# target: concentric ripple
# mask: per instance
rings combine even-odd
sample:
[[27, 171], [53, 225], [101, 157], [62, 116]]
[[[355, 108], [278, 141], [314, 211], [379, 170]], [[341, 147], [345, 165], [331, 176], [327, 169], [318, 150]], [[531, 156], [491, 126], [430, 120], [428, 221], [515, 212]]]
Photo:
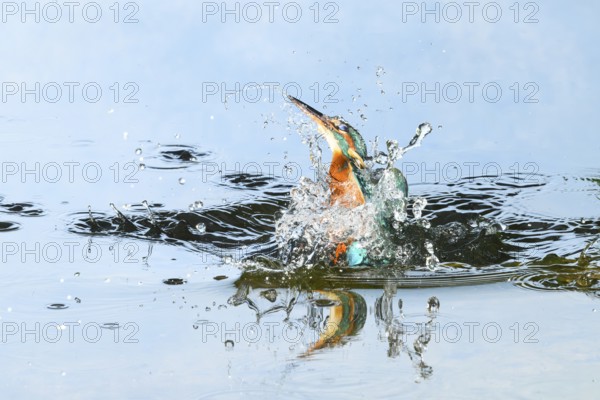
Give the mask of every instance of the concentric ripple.
[[[212, 207], [193, 207], [191, 211], [164, 210], [162, 204], [132, 204], [126, 215], [116, 210], [111, 214], [88, 211], [84, 211], [72, 214], [73, 220], [69, 222], [69, 231], [85, 235], [122, 236], [158, 241], [195, 248], [197, 250], [223, 254], [223, 250], [233, 252], [243, 249], [243, 255], [259, 253], [270, 254], [274, 249], [273, 230], [276, 214], [287, 206], [289, 187], [269, 179], [264, 179], [265, 184], [259, 197], [254, 198], [250, 201], [228, 204]], [[247, 177], [242, 176], [234, 182], [236, 186], [247, 184], [254, 188], [255, 179], [248, 181]]]
[[0, 203], [0, 212], [9, 214], [13, 214], [21, 216], [29, 217], [29, 216], [33, 217], [45, 215], [42, 209], [36, 207], [35, 203], [25, 202], [20, 202], [18, 203]]
[[191, 145], [177, 144], [163, 144], [154, 146], [142, 153], [141, 148], [136, 152], [143, 156], [145, 167], [151, 169], [167, 170], [184, 169], [198, 165], [203, 161], [209, 160], [211, 153], [207, 151], [202, 151]]
[[[404, 225], [394, 245], [412, 250], [414, 256], [401, 264], [393, 264], [380, 268], [363, 268], [353, 269], [331, 268], [328, 261], [292, 268], [280, 258], [275, 232], [277, 218], [289, 205], [291, 187], [277, 177], [248, 174], [228, 174], [215, 184], [227, 190], [243, 191], [250, 195], [248, 200], [210, 207], [201, 206], [190, 211], [166, 210], [162, 204], [134, 204], [125, 213], [113, 212], [82, 211], [71, 215], [69, 231], [85, 235], [126, 236], [190, 247], [198, 251], [242, 251], [246, 259], [241, 265], [243, 282], [268, 282], [269, 287], [287, 286], [326, 287], [380, 287], [391, 280], [399, 287], [427, 287], [482, 284], [509, 280], [522, 287], [544, 290], [577, 290], [596, 295], [600, 291], [599, 276], [600, 251], [595, 240], [600, 234], [600, 217], [595, 209], [582, 209], [578, 217], [559, 217], [527, 209], [520, 200], [541, 196], [551, 203], [556, 191], [563, 191], [562, 182], [568, 182], [570, 190], [586, 197], [586, 201], [598, 199], [600, 188], [595, 178], [534, 175], [472, 176], [453, 182], [411, 186], [408, 208], [408, 224]], [[433, 269], [425, 261], [433, 250], [438, 262]], [[190, 161], [176, 159], [174, 163], [185, 163]], [[9, 206], [5, 210], [22, 212]]]

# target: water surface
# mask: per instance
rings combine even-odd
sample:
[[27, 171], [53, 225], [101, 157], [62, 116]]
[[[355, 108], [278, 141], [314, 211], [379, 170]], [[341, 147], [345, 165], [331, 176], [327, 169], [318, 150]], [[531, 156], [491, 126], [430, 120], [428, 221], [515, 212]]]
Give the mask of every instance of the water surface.
[[[220, 398], [395, 397], [482, 398], [592, 397], [598, 390], [600, 365], [595, 334], [599, 328], [599, 236], [600, 232], [597, 89], [596, 2], [575, 9], [558, 2], [538, 4], [537, 23], [522, 22], [532, 9], [521, 4], [517, 23], [510, 4], [502, 4], [503, 20], [493, 24], [481, 18], [453, 23], [403, 15], [400, 5], [340, 3], [336, 23], [323, 23], [324, 3], [317, 24], [307, 3], [301, 22], [203, 19], [202, 4], [176, 2], [168, 5], [140, 4], [136, 23], [115, 23], [109, 6], [95, 25], [79, 18], [73, 23], [22, 22], [18, 17], [2, 23], [3, 37], [19, 38], [0, 41], [2, 82], [26, 82], [29, 88], [52, 82], [98, 83], [104, 94], [93, 103], [79, 95], [53, 103], [33, 96], [7, 96], [0, 111], [0, 311], [3, 396], [17, 399], [43, 396], [77, 398]], [[377, 136], [406, 144], [419, 124], [428, 120], [435, 129], [420, 148], [407, 154], [397, 165], [407, 176], [411, 196], [428, 200], [421, 217], [432, 229], [413, 229], [408, 237], [418, 255], [405, 264], [375, 269], [347, 269], [278, 263], [275, 221], [290, 204], [290, 190], [316, 174], [295, 123], [299, 118], [277, 89], [272, 99], [265, 90], [256, 103], [247, 96], [206, 95], [207, 83], [230, 89], [252, 82], [298, 85], [303, 93], [291, 93], [329, 114], [341, 114], [371, 142]], [[436, 88], [451, 82], [498, 83], [504, 94], [492, 103], [478, 92], [473, 101], [405, 94], [408, 87]], [[433, 269], [425, 265], [424, 240], [432, 241], [439, 264]], [[133, 102], [123, 101], [137, 86]]]

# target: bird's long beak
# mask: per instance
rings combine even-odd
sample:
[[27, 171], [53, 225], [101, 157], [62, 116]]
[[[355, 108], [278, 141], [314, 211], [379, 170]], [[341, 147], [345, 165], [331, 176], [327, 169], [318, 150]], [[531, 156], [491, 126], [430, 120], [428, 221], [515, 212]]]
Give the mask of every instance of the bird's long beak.
[[329, 117], [317, 110], [307, 104], [292, 96], [288, 95], [288, 99], [320, 126], [329, 129], [330, 122], [329, 121]]
[[[330, 117], [320, 112], [307, 104], [288, 94], [288, 99], [313, 120], [317, 123], [319, 133], [325, 138], [333, 152], [341, 152], [339, 144], [333, 135], [335, 128], [332, 123]], [[366, 167], [363, 159], [353, 148], [349, 148], [345, 157], [354, 160], [358, 168], [362, 169]]]

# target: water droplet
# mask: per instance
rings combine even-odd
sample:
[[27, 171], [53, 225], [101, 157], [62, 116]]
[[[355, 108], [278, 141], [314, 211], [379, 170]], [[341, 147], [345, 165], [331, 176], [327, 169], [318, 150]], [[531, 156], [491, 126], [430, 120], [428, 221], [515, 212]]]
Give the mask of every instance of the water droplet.
[[388, 158], [386, 154], [382, 152], [379, 152], [375, 158], [375, 162], [378, 164], [383, 165], [387, 164]]
[[231, 264], [233, 260], [234, 259], [230, 256], [226, 256], [222, 258], [224, 264]]
[[396, 160], [400, 157], [400, 148], [398, 142], [395, 140], [388, 140], [387, 139], [386, 144], [388, 151], [388, 158], [387, 162], [388, 166], [392, 166]]
[[175, 136], [176, 139], [179, 139], [180, 138], [180, 134], [178, 133], [176, 133]]
[[385, 73], [384, 68], [380, 66], [378, 66], [376, 71], [376, 75], [378, 78], [384, 75]]
[[423, 228], [428, 229], [431, 227], [431, 223], [426, 219], [423, 218], [419, 219], [419, 223]]
[[485, 234], [490, 235], [494, 235], [501, 231], [503, 231], [503, 225], [498, 223], [493, 223], [491, 224], [485, 228]]
[[402, 299], [398, 299], [398, 308], [400, 313], [402, 313], [403, 305], [403, 303]]
[[206, 232], [206, 225], [203, 223], [198, 223], [195, 227], [198, 233], [203, 234]]
[[399, 229], [400, 228], [400, 224], [397, 222], [403, 222], [406, 218], [406, 213], [401, 210], [394, 210], [393, 214], [395, 222], [394, 225], [393, 223], [395, 229]]
[[140, 165], [139, 163], [139, 170], [145, 170], [146, 167], [145, 164], [141, 163]]
[[[405, 258], [406, 254], [404, 250], [400, 245], [396, 250], [395, 253], [395, 257], [397, 260], [401, 260]], [[394, 226], [395, 229], [398, 229], [399, 227], [399, 223], [395, 222], [394, 225], [398, 225], [398, 226]]]
[[231, 340], [226, 340], [224, 343], [226, 349], [228, 350], [232, 350], [234, 347], [234, 342]]
[[76, 298], [75, 296], [74, 301], [79, 304], [80, 302], [81, 304], [81, 299], [77, 297]]
[[75, 272], [74, 275], [75, 277], [79, 277], [80, 276], [80, 272]]
[[219, 310], [226, 309], [227, 309], [227, 306], [223, 304], [219, 305], [218, 308]]
[[141, 155], [142, 154], [142, 150], [141, 148], [137, 148], [135, 151], [136, 156], [137, 155]]
[[440, 307], [440, 302], [438, 298], [434, 296], [433, 296], [428, 299], [427, 306], [428, 311], [433, 313], [438, 311]]
[[432, 127], [430, 123], [426, 122], [421, 124], [420, 124], [417, 129], [417, 133], [418, 135], [422, 135], [424, 136], [428, 134], [432, 131]]
[[425, 244], [426, 251], [431, 255], [435, 254], [434, 253], [434, 248], [432, 243], [428, 241]]
[[424, 208], [425, 208], [427, 204], [427, 200], [424, 198], [415, 198], [413, 202], [413, 214], [416, 219], [420, 219], [422, 216], [422, 212]]
[[184, 185], [186, 182], [185, 178], [179, 178], [178, 182], [180, 183], [178, 184]]
[[193, 203], [189, 205], [189, 210], [191, 211], [195, 211], [202, 208], [204, 206], [203, 202], [198, 200]]
[[435, 255], [431, 255], [427, 257], [426, 258], [426, 266], [429, 270], [434, 271], [435, 271], [438, 265], [439, 261], [439, 260]]
[[206, 308], [205, 306], [205, 311], [208, 312], [212, 311], [211, 310], [211, 308], [207, 306]]

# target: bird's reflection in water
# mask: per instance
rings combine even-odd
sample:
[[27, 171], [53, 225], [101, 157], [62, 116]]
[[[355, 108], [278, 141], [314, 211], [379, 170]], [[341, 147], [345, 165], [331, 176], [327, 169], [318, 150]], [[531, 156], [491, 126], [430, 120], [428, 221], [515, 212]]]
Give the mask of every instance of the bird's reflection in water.
[[[349, 337], [356, 335], [363, 327], [366, 321], [367, 311], [366, 303], [363, 297], [354, 292], [350, 291], [334, 290], [336, 291], [319, 291], [314, 293], [322, 296], [321, 299], [313, 301], [310, 305], [308, 311], [310, 314], [309, 320], [316, 321], [322, 320], [323, 321], [319, 336], [315, 343], [310, 346], [306, 354], [309, 354], [316, 350], [326, 347], [332, 347], [346, 342]], [[329, 309], [329, 314], [324, 317], [325, 313], [325, 309]]]
[[[288, 328], [298, 331], [289, 335], [295, 338], [300, 335], [304, 338], [305, 351], [300, 356], [305, 357], [320, 349], [342, 345], [358, 334], [365, 324], [367, 313], [366, 303], [363, 297], [355, 292], [342, 290], [316, 290], [312, 291], [293, 289], [281, 289], [251, 290], [247, 284], [241, 284], [235, 295], [231, 296], [228, 303], [235, 306], [245, 304], [256, 313], [257, 324], [267, 315], [278, 313], [283, 314], [283, 322]], [[283, 340], [290, 339], [284, 335]]]
[[[252, 288], [247, 284], [238, 282], [238, 291], [228, 300], [229, 304], [237, 307], [245, 304], [256, 314], [256, 323], [260, 323], [267, 315], [282, 314], [282, 324], [295, 332], [289, 336], [303, 338], [302, 347], [298, 357], [303, 358], [309, 357], [327, 348], [332, 349], [347, 344], [360, 336], [367, 320], [368, 308], [364, 297], [354, 291], [338, 289], [332, 290], [311, 290], [292, 288], [278, 288], [260, 289]], [[387, 285], [372, 307], [380, 341], [388, 342], [387, 357], [397, 358], [404, 353], [412, 363], [420, 379], [427, 379], [433, 374], [433, 368], [424, 362], [424, 356], [431, 339], [440, 302], [434, 297], [430, 298], [426, 310], [424, 323], [422, 315], [411, 320], [407, 319], [402, 312], [402, 300], [396, 300], [396, 285]], [[285, 334], [279, 340], [286, 340]]]

